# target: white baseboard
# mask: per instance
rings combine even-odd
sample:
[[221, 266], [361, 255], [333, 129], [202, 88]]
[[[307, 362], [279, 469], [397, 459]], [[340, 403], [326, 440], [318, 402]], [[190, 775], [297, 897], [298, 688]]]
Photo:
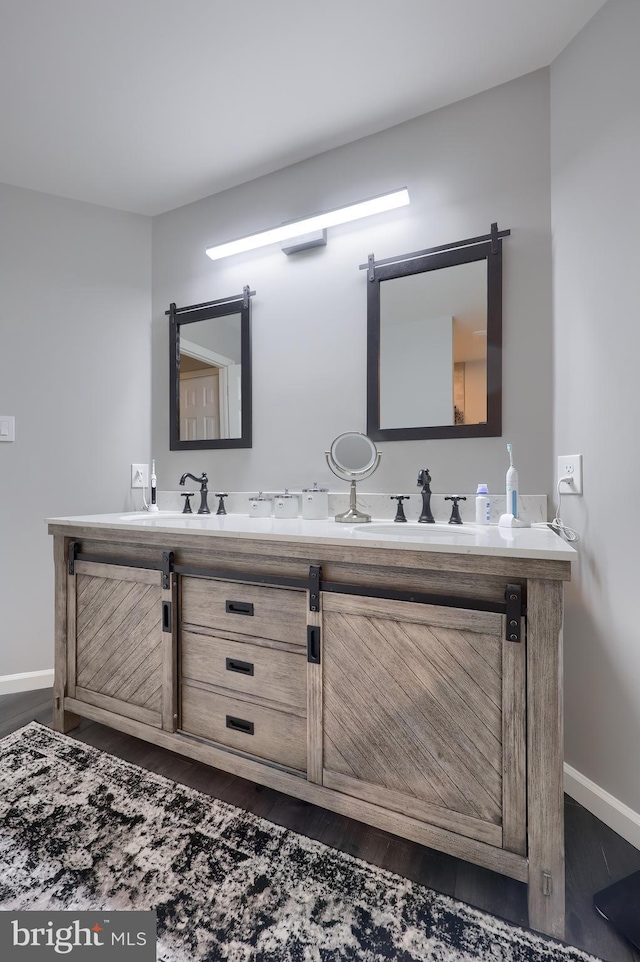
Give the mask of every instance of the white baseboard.
[[564, 791], [612, 829], [634, 846], [640, 850], [640, 814], [636, 812], [578, 771], [565, 763], [564, 768]]
[[54, 679], [54, 669], [39, 671], [29, 672], [0, 676], [0, 695], [2, 695], [52, 687]]

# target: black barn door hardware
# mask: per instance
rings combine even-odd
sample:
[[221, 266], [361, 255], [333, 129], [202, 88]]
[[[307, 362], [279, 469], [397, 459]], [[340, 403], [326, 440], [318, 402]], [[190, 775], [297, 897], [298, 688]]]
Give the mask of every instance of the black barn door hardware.
[[170, 576], [173, 569], [173, 564], [174, 556], [173, 552], [169, 551], [167, 552], [163, 552], [162, 559], [162, 588], [166, 590], [170, 588]]
[[74, 575], [75, 566], [75, 562], [78, 556], [80, 547], [80, 542], [74, 541], [69, 543], [68, 552], [68, 572], [70, 575]]
[[82, 551], [81, 542], [75, 541], [69, 544], [68, 557], [68, 566], [69, 574], [75, 574], [75, 562], [85, 562], [99, 564], [142, 569], [147, 570], [157, 570], [163, 573], [163, 588], [169, 588], [169, 576], [171, 572], [176, 570], [174, 563], [174, 552], [165, 550], [162, 554], [162, 561], [144, 560]]
[[505, 591], [506, 611], [506, 641], [521, 642], [522, 595], [522, 590], [520, 585], [514, 584], [508, 584]]
[[311, 565], [309, 569], [309, 581], [308, 585], [309, 593], [309, 610], [313, 612], [318, 612], [320, 607], [320, 597], [322, 570], [320, 566]]
[[[504, 601], [495, 601], [481, 598], [471, 598], [460, 595], [450, 595], [326, 581], [322, 580], [322, 566], [310, 565], [308, 578], [297, 578], [204, 567], [175, 563], [173, 551], [163, 551], [162, 561], [141, 560], [82, 552], [80, 542], [75, 541], [69, 543], [68, 556], [69, 573], [73, 574], [75, 561], [88, 562], [161, 571], [163, 575], [163, 586], [169, 587], [169, 576], [171, 572], [183, 575], [273, 587], [286, 587], [309, 591], [309, 611], [319, 612], [321, 592], [361, 596], [422, 604], [506, 614], [507, 630], [506, 639], [514, 642], [521, 640], [521, 619], [526, 616], [526, 606], [523, 602], [523, 590], [521, 584], [507, 584], [505, 590]], [[253, 615], [252, 603], [226, 601], [226, 612], [234, 614]]]
[[412, 260], [423, 257], [490, 242], [490, 252], [495, 255], [499, 253], [499, 239], [510, 236], [510, 229], [498, 230], [497, 222], [493, 222], [490, 228], [490, 233], [466, 239], [453, 243], [442, 245], [391, 257], [376, 260], [373, 254], [368, 254], [367, 263], [358, 265], [360, 270], [367, 270], [368, 280], [373, 283], [376, 279], [376, 270], [381, 267], [400, 262]]

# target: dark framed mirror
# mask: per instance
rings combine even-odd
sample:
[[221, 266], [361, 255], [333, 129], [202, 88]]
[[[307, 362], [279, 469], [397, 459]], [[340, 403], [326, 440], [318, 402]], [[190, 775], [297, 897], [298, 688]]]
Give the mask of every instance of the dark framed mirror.
[[238, 448], [251, 447], [252, 442], [250, 317], [252, 292], [247, 288], [238, 296], [180, 308], [172, 303], [168, 312], [170, 332], [170, 450], [184, 450]]
[[378, 262], [370, 255], [368, 269], [367, 434], [375, 441], [412, 440], [436, 438], [496, 437], [501, 435], [502, 381], [502, 247], [500, 238], [509, 234], [492, 225], [492, 234]]

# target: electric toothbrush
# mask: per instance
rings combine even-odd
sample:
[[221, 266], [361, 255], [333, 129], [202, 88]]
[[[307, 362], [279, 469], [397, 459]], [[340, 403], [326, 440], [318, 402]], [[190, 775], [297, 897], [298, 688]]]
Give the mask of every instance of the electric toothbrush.
[[500, 518], [498, 524], [502, 527], [514, 528], [517, 527], [529, 527], [529, 523], [519, 518], [519, 511], [518, 500], [519, 496], [518, 479], [518, 474], [513, 462], [513, 447], [510, 442], [506, 445], [509, 456], [510, 465], [506, 475], [506, 511]]
[[518, 474], [513, 463], [513, 450], [511, 442], [506, 444], [507, 450], [509, 455], [510, 465], [506, 475], [506, 514], [512, 514], [515, 519], [519, 518], [518, 505]]
[[150, 479], [150, 497], [149, 512], [158, 512], [159, 510], [157, 503], [157, 482], [155, 464], [155, 460], [152, 460], [152, 467]]

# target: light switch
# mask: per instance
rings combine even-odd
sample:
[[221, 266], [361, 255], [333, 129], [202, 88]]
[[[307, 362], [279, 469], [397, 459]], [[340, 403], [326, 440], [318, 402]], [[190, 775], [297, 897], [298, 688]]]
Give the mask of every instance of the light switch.
[[15, 440], [15, 417], [11, 416], [4, 416], [0, 415], [0, 442], [11, 442]]

